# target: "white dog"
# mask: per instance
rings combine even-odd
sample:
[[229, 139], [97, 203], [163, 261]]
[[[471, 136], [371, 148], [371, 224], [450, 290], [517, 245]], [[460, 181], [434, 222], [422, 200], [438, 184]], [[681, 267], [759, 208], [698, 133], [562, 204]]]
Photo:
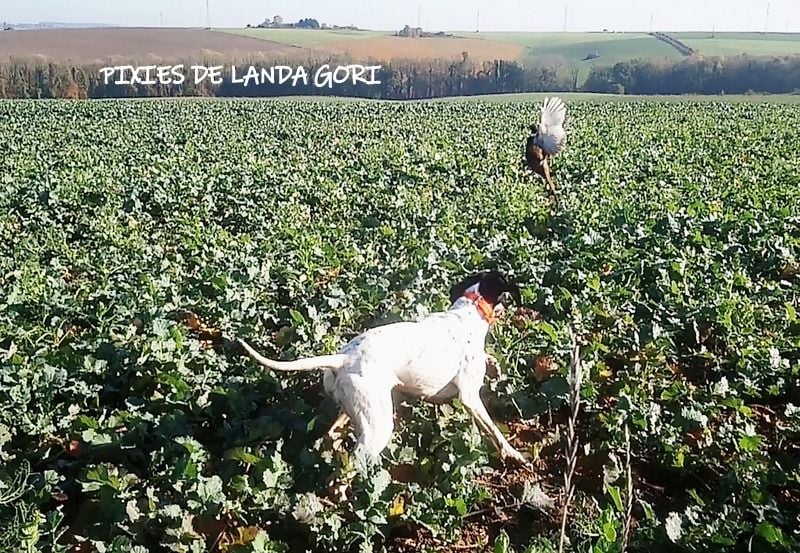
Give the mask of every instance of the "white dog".
[[394, 429], [392, 390], [434, 402], [443, 402], [458, 397], [480, 428], [494, 444], [503, 460], [527, 465], [526, 459], [506, 439], [491, 419], [479, 395], [486, 369], [485, 339], [496, 314], [503, 310], [502, 302], [508, 295], [520, 302], [519, 289], [497, 272], [486, 272], [471, 277], [453, 287], [450, 292], [452, 305], [447, 311], [432, 314], [419, 322], [399, 322], [371, 329], [354, 338], [336, 354], [283, 362], [266, 359], [240, 338], [239, 343], [254, 360], [267, 368], [280, 371], [306, 371], [324, 369], [324, 387], [336, 400], [345, 413], [354, 423], [358, 449], [376, 460], [389, 442]]

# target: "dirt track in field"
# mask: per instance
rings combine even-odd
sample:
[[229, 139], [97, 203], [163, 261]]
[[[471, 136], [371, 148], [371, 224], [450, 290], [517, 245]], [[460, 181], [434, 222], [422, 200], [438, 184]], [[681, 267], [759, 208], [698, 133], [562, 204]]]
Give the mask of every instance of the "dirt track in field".
[[61, 61], [68, 60], [80, 62], [121, 61], [142, 63], [185, 58], [252, 55], [265, 56], [279, 56], [297, 53], [298, 48], [278, 43], [229, 34], [197, 29], [143, 28], [93, 28], [89, 29], [57, 29], [0, 31], [0, 59], [11, 57], [43, 57], [49, 60]]
[[510, 60], [520, 59], [526, 48], [519, 45], [483, 39], [439, 37], [421, 38], [408, 38], [392, 36], [385, 36], [348, 41], [340, 41], [313, 45], [315, 50], [319, 50], [350, 55], [357, 61], [405, 59], [461, 59], [463, 52], [467, 51], [472, 61], [489, 61], [497, 59]]

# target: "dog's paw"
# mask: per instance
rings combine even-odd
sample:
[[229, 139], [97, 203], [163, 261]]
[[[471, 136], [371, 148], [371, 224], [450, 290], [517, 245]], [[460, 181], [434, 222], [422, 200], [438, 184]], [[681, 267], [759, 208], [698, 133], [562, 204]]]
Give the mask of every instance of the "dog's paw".
[[506, 464], [528, 469], [533, 471], [533, 464], [521, 453], [513, 449], [502, 451], [501, 456], [502, 461]]
[[501, 369], [499, 363], [495, 357], [491, 355], [487, 354], [486, 357], [486, 374], [491, 378], [498, 378], [502, 375]]

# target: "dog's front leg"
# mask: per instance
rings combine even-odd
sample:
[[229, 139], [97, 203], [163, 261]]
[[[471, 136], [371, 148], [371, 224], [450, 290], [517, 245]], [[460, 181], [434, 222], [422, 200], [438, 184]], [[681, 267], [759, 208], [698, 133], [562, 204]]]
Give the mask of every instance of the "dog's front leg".
[[512, 461], [520, 465], [525, 466], [529, 465], [527, 459], [508, 442], [505, 437], [492, 420], [476, 390], [461, 394], [461, 401], [478, 425], [494, 444], [504, 462]]

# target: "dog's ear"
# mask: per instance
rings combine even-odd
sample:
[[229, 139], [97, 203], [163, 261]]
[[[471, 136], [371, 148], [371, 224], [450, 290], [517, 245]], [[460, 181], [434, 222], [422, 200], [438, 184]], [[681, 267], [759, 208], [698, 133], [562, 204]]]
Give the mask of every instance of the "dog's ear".
[[506, 293], [511, 296], [517, 305], [522, 305], [520, 288], [513, 282], [497, 271], [489, 271], [480, 276], [479, 293], [489, 302], [493, 305], [501, 304]]
[[469, 277], [451, 287], [449, 294], [451, 304], [456, 302], [467, 290], [480, 282], [483, 275], [481, 274], [477, 274]]

